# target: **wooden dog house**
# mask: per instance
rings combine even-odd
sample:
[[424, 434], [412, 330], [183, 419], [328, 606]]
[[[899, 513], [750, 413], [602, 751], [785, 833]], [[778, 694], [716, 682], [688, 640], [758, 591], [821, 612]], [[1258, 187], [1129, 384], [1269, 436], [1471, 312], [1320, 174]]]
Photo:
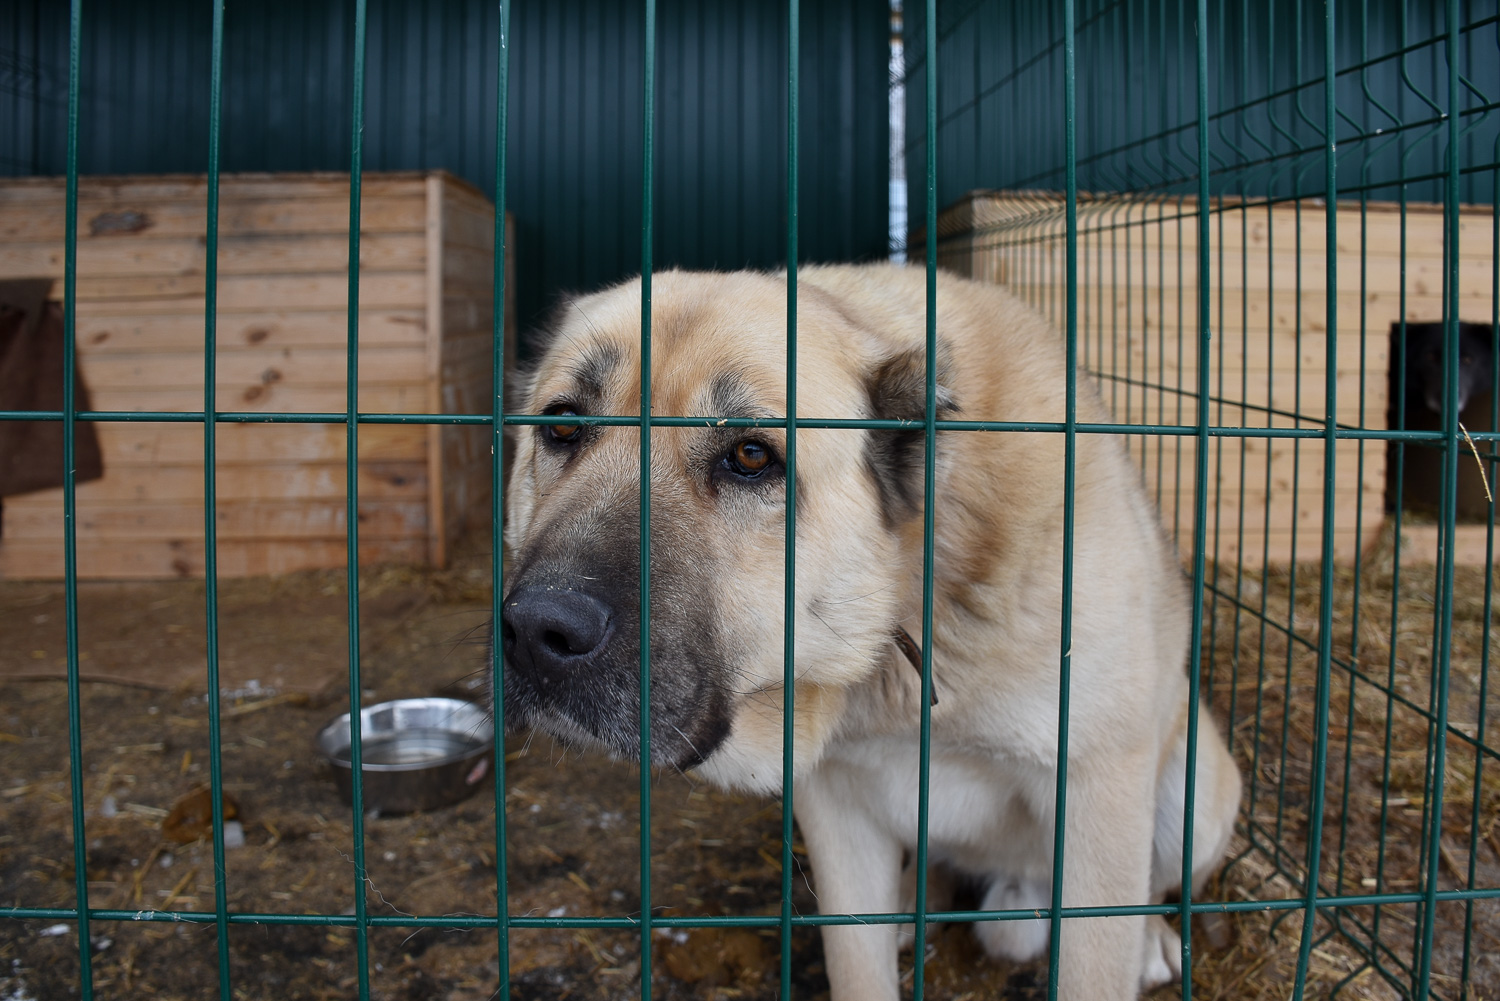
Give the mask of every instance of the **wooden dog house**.
[[[364, 412], [491, 413], [494, 208], [476, 188], [444, 172], [364, 174], [362, 184], [359, 305], [359, 409]], [[217, 403], [219, 411], [336, 412], [346, 409], [349, 176], [328, 174], [225, 175], [221, 178], [217, 297]], [[79, 190], [77, 270], [77, 354], [94, 409], [108, 411], [202, 411], [204, 396], [206, 178], [202, 176], [83, 177]], [[342, 424], [220, 423], [217, 432], [216, 512], [219, 572], [229, 576], [340, 566], [346, 562], [345, 428]], [[143, 578], [202, 575], [204, 568], [204, 477], [202, 424], [99, 422], [104, 476], [77, 488], [78, 573], [85, 578]], [[491, 471], [489, 427], [365, 424], [359, 431], [358, 481], [361, 561], [446, 564], [453, 541], [469, 524], [488, 518]], [[60, 299], [64, 264], [64, 180], [38, 178], [0, 180], [0, 277], [52, 277]], [[6, 498], [0, 535], [0, 578], [56, 578], [63, 573], [61, 489]], [[513, 358], [514, 319], [507, 295], [505, 357]]]
[[[1312, 200], [1269, 204], [1215, 201], [1210, 219], [1210, 425], [1251, 428], [1315, 428], [1324, 420], [1327, 361], [1327, 215], [1324, 202]], [[1081, 367], [1094, 373], [1116, 420], [1131, 424], [1188, 425], [1196, 423], [1198, 226], [1196, 198], [1080, 196], [1077, 215], [1078, 355]], [[1339, 204], [1336, 216], [1336, 418], [1341, 426], [1386, 429], [1391, 324], [1401, 316], [1403, 276], [1407, 321], [1429, 321], [1443, 317], [1443, 215], [1441, 206], [1377, 204]], [[1263, 437], [1214, 437], [1209, 445], [1208, 558], [1250, 566], [1320, 559], [1325, 461], [1322, 441]], [[1066, 214], [1061, 195], [1032, 192], [974, 192], [939, 215], [937, 256], [940, 266], [970, 277], [1005, 284], [1062, 326], [1066, 315]], [[1380, 533], [1385, 519], [1385, 443], [1341, 440], [1335, 448], [1334, 558], [1346, 562]], [[1184, 557], [1192, 552], [1195, 439], [1163, 435], [1129, 435], [1129, 447]], [[1466, 206], [1460, 214], [1460, 315], [1477, 321], [1491, 316], [1491, 208]], [[1436, 526], [1405, 525], [1408, 559], [1435, 558]], [[1485, 526], [1460, 526], [1456, 557], [1463, 562], [1483, 562]], [[913, 259], [920, 256], [921, 235], [914, 237]]]

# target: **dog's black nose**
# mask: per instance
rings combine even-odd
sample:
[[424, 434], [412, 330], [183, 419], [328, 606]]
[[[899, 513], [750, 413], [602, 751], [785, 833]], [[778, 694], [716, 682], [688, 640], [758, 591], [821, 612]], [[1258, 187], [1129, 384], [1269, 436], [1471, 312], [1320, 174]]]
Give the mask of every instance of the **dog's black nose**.
[[515, 669], [533, 675], [539, 682], [592, 664], [605, 645], [611, 632], [613, 613], [609, 605], [585, 592], [547, 587], [523, 587], [511, 593], [504, 603], [502, 615], [502, 640], [505, 659]]

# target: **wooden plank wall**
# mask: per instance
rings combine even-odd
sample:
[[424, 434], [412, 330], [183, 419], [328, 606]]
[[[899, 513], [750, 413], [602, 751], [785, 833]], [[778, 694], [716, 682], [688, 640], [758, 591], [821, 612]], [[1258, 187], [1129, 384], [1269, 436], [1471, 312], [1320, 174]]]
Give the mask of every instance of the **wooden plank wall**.
[[[445, 175], [431, 180], [429, 210], [442, 234], [442, 265], [431, 280], [441, 286], [440, 313], [432, 325], [442, 331], [440, 350], [434, 359], [440, 395], [436, 402], [444, 413], [491, 414], [494, 263], [494, 207], [477, 191]], [[440, 426], [429, 429], [430, 460], [444, 470], [441, 493], [434, 491], [430, 503], [436, 515], [432, 561], [441, 566], [456, 540], [467, 531], [489, 524], [491, 488], [491, 434], [487, 427]], [[515, 371], [515, 296], [508, 293], [504, 316], [504, 372]], [[506, 219], [506, 289], [514, 289], [515, 261], [513, 223]]]
[[[337, 174], [225, 175], [221, 180], [216, 387], [219, 409], [243, 411], [344, 411], [346, 404], [348, 177]], [[77, 299], [79, 361], [95, 410], [202, 410], [206, 179], [190, 176], [86, 178], [80, 182]], [[219, 568], [223, 575], [256, 574], [345, 564], [345, 429], [335, 425], [220, 425], [218, 431], [217, 513]], [[431, 259], [429, 197], [435, 183], [459, 210], [481, 211], [483, 196], [445, 174], [366, 174], [363, 179], [360, 254], [360, 410], [423, 413], [441, 394], [434, 365], [444, 328], [430, 326], [430, 271], [443, 274], [452, 261]], [[196, 424], [101, 423], [105, 477], [78, 487], [79, 573], [92, 578], [192, 576], [204, 573], [202, 427]], [[427, 427], [362, 426], [359, 465], [361, 560], [442, 563], [446, 546], [434, 543], [433, 497], [443, 497], [444, 463], [432, 461]], [[62, 179], [44, 178], [0, 182], [0, 276], [55, 276], [61, 294], [64, 204]], [[52, 490], [5, 500], [0, 577], [43, 578], [62, 575], [62, 491]], [[488, 291], [462, 303], [488, 329]]]
[[[1216, 203], [1210, 221], [1212, 355], [1209, 360], [1211, 424], [1236, 427], [1317, 428], [1324, 424], [1328, 292], [1326, 211], [1320, 202], [1275, 204]], [[1187, 425], [1197, 422], [1197, 203], [1191, 199], [1084, 198], [1078, 210], [1078, 320], [1080, 364], [1097, 376], [1104, 399], [1121, 423]], [[1336, 254], [1336, 418], [1342, 425], [1386, 428], [1390, 325], [1403, 313], [1412, 322], [1442, 319], [1442, 208], [1430, 205], [1372, 205], [1362, 214], [1357, 203], [1338, 206]], [[1207, 541], [1210, 558], [1257, 566], [1321, 558], [1323, 447], [1319, 441], [1216, 438], [1210, 447]], [[966, 275], [1007, 285], [1062, 326], [1066, 307], [1066, 223], [1062, 200], [1049, 194], [980, 192], [946, 211], [939, 221], [939, 264]], [[1341, 441], [1335, 455], [1334, 557], [1345, 562], [1377, 536], [1384, 521], [1385, 446]], [[1163, 435], [1130, 435], [1129, 446], [1184, 556], [1192, 551], [1195, 441]], [[1464, 210], [1460, 236], [1461, 318], [1486, 321], [1490, 315], [1491, 209]]]

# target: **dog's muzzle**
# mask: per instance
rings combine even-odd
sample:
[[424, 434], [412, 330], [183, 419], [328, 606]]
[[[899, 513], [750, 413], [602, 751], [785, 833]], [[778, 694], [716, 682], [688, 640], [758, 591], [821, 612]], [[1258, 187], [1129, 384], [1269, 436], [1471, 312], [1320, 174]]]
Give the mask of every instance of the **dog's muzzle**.
[[[621, 758], [638, 759], [640, 728], [638, 612], [633, 598], [619, 603], [591, 588], [603, 575], [595, 573], [583, 578], [554, 573], [526, 574], [504, 601], [497, 637], [505, 660], [504, 711], [508, 727], [534, 726], [568, 742], [596, 743]], [[653, 624], [661, 624], [653, 643], [651, 677], [651, 763], [686, 769], [702, 762], [727, 736], [731, 726], [728, 693], [710, 666], [719, 662], [710, 645], [682, 641], [682, 625], [673, 612], [704, 613], [706, 608], [660, 611]]]
[[507, 663], [543, 691], [583, 680], [598, 667], [614, 629], [615, 615], [611, 606], [601, 599], [585, 592], [548, 587], [522, 587], [507, 598], [501, 632], [502, 648]]

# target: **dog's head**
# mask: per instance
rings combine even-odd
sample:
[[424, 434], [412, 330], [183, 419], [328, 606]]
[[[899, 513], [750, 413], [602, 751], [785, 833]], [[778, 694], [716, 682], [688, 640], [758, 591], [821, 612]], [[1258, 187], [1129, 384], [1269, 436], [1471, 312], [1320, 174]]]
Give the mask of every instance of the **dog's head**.
[[[696, 426], [651, 428], [649, 467], [650, 764], [702, 769], [726, 784], [769, 789], [779, 786], [783, 713], [787, 435], [783, 426], [730, 427], [708, 421]], [[497, 638], [504, 652], [504, 711], [508, 726], [529, 726], [630, 759], [640, 755], [642, 459], [638, 427], [563, 423], [520, 428], [510, 489], [508, 537], [513, 555]], [[795, 702], [798, 764], [811, 764], [833, 731], [844, 691], [887, 663], [893, 649], [891, 630], [907, 588], [901, 536], [919, 527], [922, 468], [921, 430], [803, 429], [796, 435]], [[786, 414], [786, 283], [778, 275], [664, 273], [653, 277], [651, 385], [653, 414], [783, 421]], [[521, 393], [523, 412], [541, 415], [639, 415], [641, 406], [640, 283], [636, 281], [569, 303]], [[892, 351], [824, 294], [806, 285], [798, 312], [798, 412], [804, 416], [921, 418], [924, 404], [924, 361], [920, 352]]]
[[[1442, 322], [1407, 323], [1405, 338], [1405, 375], [1408, 406], [1423, 404], [1432, 414], [1441, 415], [1444, 407], [1443, 394], [1446, 360], [1446, 327]], [[1472, 400], [1492, 391], [1495, 331], [1491, 324], [1460, 322], [1458, 326], [1457, 407], [1461, 413]], [[1401, 325], [1392, 323], [1393, 338], [1398, 333]]]

